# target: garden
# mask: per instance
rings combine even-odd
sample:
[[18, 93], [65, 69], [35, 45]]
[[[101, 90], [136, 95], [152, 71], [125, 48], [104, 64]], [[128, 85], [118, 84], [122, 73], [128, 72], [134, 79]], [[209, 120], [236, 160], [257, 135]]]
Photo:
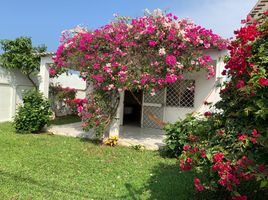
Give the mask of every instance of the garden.
[[[98, 140], [94, 141], [57, 136], [46, 133], [39, 134], [50, 120], [51, 112], [51, 104], [36, 90], [28, 92], [23, 99], [24, 104], [19, 107], [13, 123], [0, 124], [1, 141], [0, 172], [0, 197], [4, 199], [151, 199], [226, 199], [239, 200], [268, 198], [267, 138], [268, 128], [268, 75], [267, 71], [268, 61], [268, 15], [266, 11], [258, 21], [249, 17], [241, 22], [246, 24], [235, 32], [236, 39], [228, 42], [212, 32], [185, 20], [180, 20], [171, 13], [164, 15], [156, 10], [153, 14], [133, 19], [126, 17], [119, 17], [109, 24], [93, 31], [89, 31], [81, 27], [74, 32], [63, 31], [61, 43], [54, 58], [55, 65], [50, 68], [50, 76], [56, 76], [76, 66], [84, 79], [93, 85], [94, 91], [85, 99], [74, 99], [74, 90], [54, 86], [58, 100], [68, 99], [64, 102], [80, 116], [85, 130], [94, 129]], [[228, 78], [221, 87], [221, 100], [214, 105], [209, 102], [203, 102], [212, 110], [201, 114], [190, 114], [184, 119], [171, 124], [167, 124], [151, 116], [156, 121], [163, 127], [166, 133], [165, 147], [158, 152], [148, 151], [139, 148], [113, 147], [103, 145], [101, 139], [112, 123], [117, 111], [120, 91], [129, 91], [133, 94], [137, 90], [142, 90], [154, 95], [163, 88], [183, 78], [183, 74], [206, 69], [208, 79], [214, 76], [215, 72], [209, 56], [203, 55], [203, 51], [210, 48], [224, 49], [228, 48], [230, 55], [225, 58], [225, 70], [221, 73]]]

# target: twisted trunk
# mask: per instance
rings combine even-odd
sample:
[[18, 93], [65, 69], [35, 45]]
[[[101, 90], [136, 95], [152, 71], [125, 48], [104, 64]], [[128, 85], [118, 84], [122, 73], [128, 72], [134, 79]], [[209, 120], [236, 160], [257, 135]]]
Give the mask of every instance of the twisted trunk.
[[30, 76], [31, 73], [27, 74], [26, 75], [26, 76], [28, 79], [33, 85], [36, 90], [38, 89], [36, 84]]

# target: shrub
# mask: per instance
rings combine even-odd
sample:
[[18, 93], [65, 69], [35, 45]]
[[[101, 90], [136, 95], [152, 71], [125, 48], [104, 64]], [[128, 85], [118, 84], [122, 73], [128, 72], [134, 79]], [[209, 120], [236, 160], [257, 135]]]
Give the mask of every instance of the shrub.
[[[206, 116], [208, 117], [201, 117], [200, 115], [196, 116], [195, 117], [191, 114], [187, 115], [185, 119], [181, 120], [178, 121], [173, 124], [170, 124], [166, 125], [164, 129], [166, 133], [165, 134], [166, 138], [165, 139], [165, 143], [166, 145], [164, 150], [167, 155], [173, 157], [178, 157], [181, 153], [183, 150], [183, 146], [186, 144], [194, 142], [198, 140], [206, 139], [208, 138], [208, 134], [215, 131], [215, 130], [220, 128], [222, 124], [221, 124], [219, 120], [215, 120], [220, 115], [216, 114], [212, 115], [214, 116], [208, 115]], [[214, 120], [211, 119], [213, 118]]]
[[23, 104], [18, 107], [17, 112], [15, 116], [14, 122], [15, 128], [18, 133], [27, 133], [38, 132], [49, 122], [51, 113], [49, 101], [38, 91], [36, 90], [30, 90], [25, 93], [23, 99]]

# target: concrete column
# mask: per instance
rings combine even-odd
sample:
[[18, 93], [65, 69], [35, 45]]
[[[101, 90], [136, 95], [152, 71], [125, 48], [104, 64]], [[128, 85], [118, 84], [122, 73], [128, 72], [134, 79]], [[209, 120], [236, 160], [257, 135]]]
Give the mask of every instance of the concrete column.
[[41, 60], [40, 65], [39, 80], [40, 78], [39, 83], [39, 91], [43, 93], [45, 97], [47, 97], [48, 99], [49, 93], [49, 70], [48, 63], [46, 57], [42, 57]]
[[109, 131], [109, 137], [115, 137], [113, 136], [119, 137], [120, 127], [120, 123], [121, 119], [120, 121], [121, 116], [119, 115], [122, 115], [122, 111], [123, 107], [122, 109], [123, 101], [124, 99], [123, 98], [124, 96], [122, 91], [120, 94], [120, 96], [119, 105], [117, 109], [116, 115], [112, 123], [111, 124]]

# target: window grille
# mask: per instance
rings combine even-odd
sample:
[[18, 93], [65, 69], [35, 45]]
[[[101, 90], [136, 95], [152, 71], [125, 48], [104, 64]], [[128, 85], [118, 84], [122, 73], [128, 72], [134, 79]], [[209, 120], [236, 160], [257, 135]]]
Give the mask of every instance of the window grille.
[[195, 87], [195, 81], [193, 80], [181, 80], [176, 83], [172, 84], [167, 87], [167, 94], [166, 101], [166, 105], [172, 107], [183, 107], [190, 108], [194, 107]]

